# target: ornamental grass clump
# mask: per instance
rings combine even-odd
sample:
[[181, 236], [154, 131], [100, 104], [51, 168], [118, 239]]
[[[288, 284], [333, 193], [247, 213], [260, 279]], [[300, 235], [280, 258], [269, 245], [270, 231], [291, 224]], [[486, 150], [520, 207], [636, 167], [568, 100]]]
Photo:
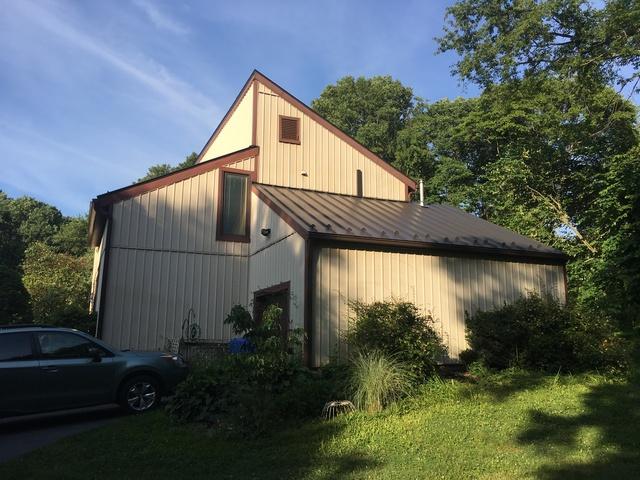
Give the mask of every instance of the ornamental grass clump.
[[409, 394], [415, 381], [415, 377], [407, 366], [393, 357], [385, 355], [379, 351], [357, 353], [352, 360], [352, 364], [350, 382], [353, 400], [358, 409], [371, 413], [376, 413], [403, 397]]

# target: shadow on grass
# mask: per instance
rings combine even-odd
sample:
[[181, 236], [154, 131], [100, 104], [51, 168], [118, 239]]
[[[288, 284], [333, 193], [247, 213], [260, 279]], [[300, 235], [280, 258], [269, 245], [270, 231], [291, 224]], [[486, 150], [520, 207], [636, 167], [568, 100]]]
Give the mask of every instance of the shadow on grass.
[[[530, 411], [530, 419], [528, 428], [520, 434], [519, 441], [524, 444], [532, 444], [543, 453], [548, 453], [553, 449], [562, 455], [581, 454], [585, 449], [584, 443], [592, 443], [586, 447], [595, 449], [587, 461], [553, 462], [538, 469], [537, 477], [550, 480], [585, 479], [623, 479], [640, 478], [640, 343], [636, 338], [636, 343], [630, 376], [627, 380], [593, 385], [584, 396], [582, 403], [583, 413], [572, 416], [552, 415], [536, 410]], [[585, 441], [589, 435], [585, 432], [592, 433], [590, 441]]]
[[[249, 479], [303, 479], [324, 480], [368, 476], [375, 477], [375, 473], [382, 463], [357, 447], [335, 449], [331, 444], [348, 426], [349, 420], [342, 418], [327, 422], [321, 421], [303, 422], [300, 427], [274, 431], [269, 435], [251, 440], [235, 439], [200, 426], [172, 424], [163, 412], [153, 412], [140, 416], [123, 418], [107, 426], [76, 436], [0, 465], [0, 478], [85, 479], [88, 472], [100, 479], [151, 478], [155, 480], [184, 478]], [[99, 454], [95, 453], [99, 444]]]
[[[249, 462], [245, 464], [249, 467], [245, 473], [254, 478], [287, 478], [296, 479], [309, 478], [323, 480], [367, 475], [374, 475], [377, 468], [383, 465], [379, 460], [356, 448], [345, 451], [338, 451], [330, 446], [334, 438], [339, 437], [347, 426], [348, 420], [344, 418], [328, 421], [315, 421], [311, 423], [305, 422], [300, 429], [287, 429], [259, 439], [255, 441], [256, 454], [248, 458]], [[243, 475], [239, 478], [250, 478]]]
[[554, 449], [562, 454], [570, 455], [583, 450], [584, 428], [594, 429], [597, 452], [590, 456], [591, 461], [547, 465], [540, 468], [537, 473], [538, 478], [565, 480], [569, 478], [592, 479], [618, 478], [622, 479], [637, 478], [640, 473], [640, 385], [633, 383], [594, 385], [585, 396], [583, 403], [584, 413], [574, 416], [550, 415], [536, 410], [530, 411], [530, 424], [518, 438], [521, 443], [534, 445], [544, 453]]
[[501, 402], [516, 394], [529, 390], [533, 390], [553, 381], [553, 376], [522, 370], [507, 370], [507, 371], [482, 377], [477, 380], [470, 379], [465, 382], [469, 387], [462, 390], [460, 395], [467, 399], [485, 396], [491, 400], [497, 402]]

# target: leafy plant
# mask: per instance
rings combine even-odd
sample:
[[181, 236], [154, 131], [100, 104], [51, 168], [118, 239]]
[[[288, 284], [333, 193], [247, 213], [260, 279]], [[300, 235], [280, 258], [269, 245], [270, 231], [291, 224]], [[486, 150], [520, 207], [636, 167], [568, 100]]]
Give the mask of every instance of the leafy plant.
[[24, 272], [23, 281], [31, 299], [34, 321], [39, 322], [79, 329], [89, 333], [95, 333], [95, 317], [88, 312], [88, 305], [91, 287], [91, 279], [92, 259], [90, 253], [80, 257], [62, 253], [58, 253], [51, 247], [43, 243], [37, 242], [27, 248], [23, 265]]
[[334, 379], [339, 377], [331, 370], [313, 372], [301, 365], [300, 356], [295, 353], [295, 346], [300, 342], [296, 330], [283, 334], [281, 320], [282, 308], [272, 305], [265, 309], [261, 322], [256, 322], [245, 308], [240, 306], [233, 307], [226, 321], [236, 334], [242, 334], [253, 346], [239, 355], [230, 355], [211, 365], [202, 365], [195, 369], [186, 381], [179, 385], [176, 393], [166, 409], [174, 420], [182, 422], [195, 422], [221, 426], [229, 431], [245, 436], [256, 436], [264, 433], [273, 427], [289, 420], [305, 418], [318, 415], [324, 403], [340, 393], [342, 384]]
[[350, 383], [353, 401], [357, 407], [370, 413], [376, 413], [409, 393], [414, 383], [415, 379], [408, 366], [394, 358], [379, 351], [371, 351], [367, 352], [360, 352], [352, 359]]
[[353, 301], [350, 305], [354, 313], [350, 327], [345, 336], [349, 345], [358, 351], [363, 352], [376, 350], [405, 364], [417, 378], [425, 378], [434, 370], [437, 361], [447, 351], [433, 326], [433, 317], [421, 314], [414, 304], [407, 302], [394, 300], [367, 304]]
[[480, 311], [466, 319], [467, 339], [475, 355], [468, 352], [463, 355], [469, 360], [480, 358], [490, 367], [502, 369], [517, 366], [556, 372], [560, 369], [567, 371], [582, 371], [592, 369], [624, 369], [628, 361], [628, 343], [617, 335], [610, 322], [603, 317], [578, 311], [559, 304], [553, 297], [531, 294], [514, 302], [491, 311]]

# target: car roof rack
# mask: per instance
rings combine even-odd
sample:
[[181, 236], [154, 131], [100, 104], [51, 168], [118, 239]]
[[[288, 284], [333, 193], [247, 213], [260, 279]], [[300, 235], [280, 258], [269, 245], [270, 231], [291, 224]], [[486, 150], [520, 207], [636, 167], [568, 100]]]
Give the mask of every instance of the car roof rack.
[[5, 330], [21, 329], [32, 328], [59, 328], [53, 325], [43, 324], [28, 324], [24, 323], [26, 324], [14, 324], [0, 325], [0, 331]]

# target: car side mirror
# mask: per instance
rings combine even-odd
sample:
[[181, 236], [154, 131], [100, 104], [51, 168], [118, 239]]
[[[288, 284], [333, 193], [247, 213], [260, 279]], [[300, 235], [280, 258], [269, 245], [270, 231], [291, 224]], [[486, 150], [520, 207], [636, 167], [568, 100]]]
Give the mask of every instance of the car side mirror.
[[101, 362], [102, 358], [102, 356], [100, 350], [96, 348], [91, 348], [90, 350], [89, 348], [89, 353], [91, 356], [92, 361], [97, 363]]

